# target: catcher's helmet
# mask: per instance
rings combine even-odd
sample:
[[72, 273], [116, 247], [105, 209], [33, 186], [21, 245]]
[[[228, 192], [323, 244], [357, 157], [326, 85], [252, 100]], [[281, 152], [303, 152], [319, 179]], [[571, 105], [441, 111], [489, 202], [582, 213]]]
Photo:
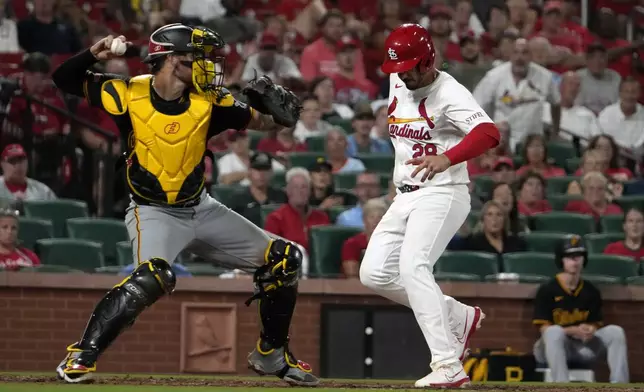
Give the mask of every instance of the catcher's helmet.
[[420, 72], [425, 72], [433, 67], [435, 60], [435, 49], [429, 32], [423, 27], [417, 24], [406, 23], [400, 26], [392, 31], [386, 40], [385, 47], [387, 51], [385, 60], [381, 68], [383, 72], [388, 74], [406, 72], [420, 65]]
[[192, 53], [194, 57], [192, 61], [183, 61], [183, 65], [192, 66], [192, 74], [194, 87], [201, 93], [208, 93], [220, 90], [224, 74], [224, 57], [217, 53], [224, 48], [225, 43], [218, 33], [205, 27], [197, 27], [176, 23], [163, 26], [152, 33], [149, 40], [148, 53], [143, 62], [152, 63], [161, 58], [170, 54], [185, 54]]
[[555, 253], [555, 263], [559, 269], [563, 269], [563, 258], [566, 257], [576, 256], [580, 255], [584, 257], [584, 268], [588, 261], [587, 253], [587, 249], [584, 244], [583, 238], [578, 235], [574, 234], [565, 238], [558, 246]]

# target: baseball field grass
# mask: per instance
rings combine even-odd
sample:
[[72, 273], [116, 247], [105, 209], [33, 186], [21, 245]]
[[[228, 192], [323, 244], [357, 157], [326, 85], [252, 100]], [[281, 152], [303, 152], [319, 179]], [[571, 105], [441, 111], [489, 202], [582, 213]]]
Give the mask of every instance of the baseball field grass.
[[[264, 377], [206, 376], [176, 375], [117, 375], [105, 374], [97, 375], [93, 384], [71, 385], [58, 382], [53, 374], [37, 373], [0, 373], [0, 392], [61, 392], [65, 391], [84, 392], [188, 392], [209, 391], [256, 392], [260, 391], [279, 392], [296, 392], [301, 391], [314, 392], [331, 392], [340, 391], [363, 392], [390, 391], [419, 391], [413, 387], [413, 381], [389, 380], [353, 380], [323, 379], [317, 388], [300, 388], [290, 387], [276, 379]], [[544, 392], [549, 391], [566, 392], [589, 391], [606, 392], [617, 391], [622, 392], [643, 390], [644, 384], [623, 384], [619, 385], [598, 383], [590, 384], [584, 383], [562, 384], [528, 383], [476, 383], [461, 391], [495, 391]]]

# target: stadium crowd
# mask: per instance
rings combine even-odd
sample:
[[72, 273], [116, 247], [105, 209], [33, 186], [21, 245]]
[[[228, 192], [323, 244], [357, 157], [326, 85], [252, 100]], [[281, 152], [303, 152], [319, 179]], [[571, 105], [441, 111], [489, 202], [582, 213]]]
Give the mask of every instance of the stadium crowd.
[[[218, 31], [226, 42], [225, 86], [238, 95], [246, 82], [263, 73], [302, 96], [302, 117], [294, 128], [261, 133], [253, 130], [224, 132], [209, 141], [205, 162], [210, 193], [249, 220], [271, 232], [298, 243], [308, 256], [304, 274], [310, 277], [356, 278], [370, 236], [398, 191], [391, 181], [394, 158], [388, 122], [388, 80], [380, 70], [387, 33], [404, 22], [417, 22], [431, 31], [438, 59], [435, 63], [469, 89], [502, 131], [502, 145], [467, 164], [471, 179], [472, 213], [435, 267], [437, 280], [478, 281], [508, 279], [538, 283], [548, 282], [558, 271], [553, 261], [556, 244], [571, 234], [583, 236], [590, 257], [582, 275], [586, 281], [605, 284], [644, 284], [644, 270], [639, 263], [644, 255], [644, 181], [641, 176], [644, 141], [644, 23], [643, 0], [534, 1], [520, 0], [39, 0], [1, 0], [0, 9], [0, 111], [2, 118], [0, 197], [6, 207], [0, 215], [0, 269], [129, 273], [134, 267], [122, 217], [129, 201], [121, 170], [111, 184], [105, 176], [103, 165], [118, 161], [127, 148], [110, 116], [58, 91], [49, 76], [59, 63], [108, 34], [123, 35], [134, 44], [124, 56], [99, 65], [98, 71], [133, 76], [148, 72], [140, 60], [147, 53], [149, 33], [167, 23], [201, 24]], [[173, 267], [182, 275], [247, 276], [238, 271], [225, 271], [200, 263], [185, 253]], [[557, 321], [537, 310], [536, 322], [544, 328]], [[112, 210], [101, 208], [106, 193], [114, 191]], [[582, 3], [589, 6], [582, 19]], [[595, 333], [579, 329], [579, 336]]]

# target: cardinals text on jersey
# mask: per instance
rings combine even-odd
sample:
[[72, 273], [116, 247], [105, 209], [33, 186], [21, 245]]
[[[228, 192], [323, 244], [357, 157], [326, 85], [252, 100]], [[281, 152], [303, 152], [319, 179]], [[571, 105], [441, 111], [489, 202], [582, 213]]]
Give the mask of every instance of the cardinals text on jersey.
[[438, 174], [431, 180], [421, 183], [422, 172], [414, 178], [410, 178], [415, 166], [404, 164], [410, 159], [424, 156], [441, 154], [458, 144], [473, 128], [482, 123], [492, 123], [492, 121], [474, 99], [469, 91], [448, 74], [441, 71], [436, 80], [429, 86], [412, 91], [407, 89], [399, 77], [395, 74], [390, 75], [390, 88], [388, 114], [389, 134], [395, 149], [395, 164], [393, 178], [396, 187], [407, 185], [431, 186], [467, 184], [469, 180], [465, 162], [453, 166], [444, 172]]

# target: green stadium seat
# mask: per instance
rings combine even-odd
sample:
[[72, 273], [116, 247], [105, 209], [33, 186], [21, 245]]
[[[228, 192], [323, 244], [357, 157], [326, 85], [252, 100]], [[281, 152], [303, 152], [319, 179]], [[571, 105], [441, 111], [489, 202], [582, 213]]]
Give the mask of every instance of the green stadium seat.
[[574, 175], [574, 174], [580, 166], [582, 159], [583, 158], [570, 158], [566, 160], [565, 168], [566, 172], [570, 175]]
[[445, 252], [440, 258], [436, 264], [435, 269], [435, 273], [461, 273], [478, 275], [482, 279], [489, 275], [495, 275], [499, 273], [499, 262], [497, 256], [493, 254], [484, 252], [460, 251], [453, 251], [451, 252]]
[[558, 273], [558, 269], [555, 264], [555, 257], [554, 253], [534, 252], [517, 252], [513, 253], [508, 253], [503, 255], [503, 271], [509, 273], [516, 273], [521, 275], [544, 276], [550, 278], [554, 277]]
[[310, 277], [336, 277], [340, 275], [341, 269], [341, 252], [342, 246], [345, 240], [361, 232], [361, 230], [356, 228], [333, 226], [319, 226], [310, 228], [309, 235], [309, 251], [310, 255], [309, 270]]
[[116, 244], [115, 248], [116, 250], [116, 254], [117, 264], [120, 266], [125, 266], [134, 263], [133, 256], [132, 244], [128, 241], [124, 241]]
[[227, 269], [219, 267], [209, 264], [190, 264], [185, 266], [188, 271], [194, 276], [218, 276], [228, 271]]
[[623, 196], [613, 201], [620, 206], [625, 214], [629, 209], [634, 208], [644, 212], [644, 196], [640, 195], [633, 195], [631, 196]]
[[552, 213], [537, 214], [532, 217], [533, 226], [536, 231], [547, 231], [554, 232], [554, 231], [578, 234], [583, 235], [594, 232], [596, 227], [595, 221], [592, 216], [572, 213], [560, 212], [550, 212]]
[[324, 154], [320, 154], [319, 152], [294, 152], [289, 154], [289, 160], [291, 167], [302, 167], [307, 169], [311, 166], [316, 162], [318, 158], [324, 158]]
[[542, 284], [547, 282], [551, 280], [553, 278], [547, 276], [539, 275], [523, 274], [519, 274], [519, 283], [534, 284]]
[[64, 266], [88, 272], [93, 272], [97, 268], [105, 266], [101, 243], [93, 241], [77, 239], [60, 238], [42, 239], [37, 241], [37, 250], [43, 265], [51, 265]]
[[72, 218], [89, 217], [88, 207], [86, 203], [82, 201], [66, 199], [56, 199], [58, 200], [38, 201], [29, 201], [24, 203], [24, 213], [27, 218], [37, 218], [51, 221], [53, 225], [53, 233], [54, 237], [66, 237], [66, 220]]
[[554, 211], [563, 211], [569, 202], [573, 200], [581, 200], [584, 198], [580, 195], [572, 195], [562, 194], [558, 195], [550, 194], [547, 195], [547, 199], [551, 206]]
[[571, 159], [577, 158], [577, 153], [574, 147], [571, 143], [559, 142], [549, 142], [547, 146], [548, 157], [552, 159], [554, 164], [562, 168], [565, 168], [568, 160]]
[[583, 279], [590, 282], [595, 285], [619, 285], [623, 283], [623, 279], [613, 276], [597, 275], [584, 273], [582, 276]]
[[389, 187], [389, 183], [392, 179], [392, 174], [390, 174], [380, 173], [380, 184], [381, 188], [385, 193], [388, 191]]
[[354, 131], [352, 127], [352, 121], [350, 120], [342, 119], [338, 118], [336, 119], [332, 119], [328, 122], [332, 125], [340, 127], [343, 130], [348, 134], [352, 134]]
[[325, 149], [325, 136], [311, 136], [306, 139], [307, 150], [311, 152], [318, 152], [322, 154], [324, 153]]
[[600, 217], [600, 228], [602, 233], [623, 233], [623, 223], [624, 217], [621, 215], [607, 215]]
[[283, 205], [281, 204], [267, 204], [269, 205], [264, 205], [260, 206], [260, 213], [261, 227], [265, 227], [264, 226], [266, 219], [266, 218], [269, 214], [277, 209]]
[[523, 157], [521, 156], [514, 156], [512, 157], [513, 163], [515, 168], [520, 168], [522, 165], [523, 167]]
[[61, 265], [38, 265], [40, 266], [28, 267], [20, 268], [19, 272], [47, 273], [83, 273], [85, 272], [79, 269], [76, 269]]
[[53, 238], [53, 225], [51, 221], [42, 219], [20, 217], [19, 220], [18, 239], [23, 246], [31, 250], [35, 250], [36, 241], [40, 239]]
[[471, 210], [467, 217], [466, 221], [469, 227], [473, 229], [478, 223], [479, 222], [481, 217], [482, 211], [478, 210]]
[[564, 177], [552, 177], [547, 179], [547, 186], [546, 190], [548, 195], [563, 195], [567, 193], [568, 187], [570, 183], [579, 179], [579, 177], [573, 176], [566, 176]]
[[629, 285], [644, 286], [644, 276], [634, 276], [626, 279], [626, 283]]
[[99, 242], [103, 244], [103, 252], [107, 265], [117, 265], [117, 256], [116, 245], [118, 242], [129, 241], [128, 233], [125, 223], [120, 220], [108, 218], [72, 218], [67, 221], [67, 228], [70, 238], [83, 239]]
[[475, 185], [475, 192], [481, 196], [485, 199], [489, 198], [491, 192], [494, 185], [493, 179], [489, 176], [478, 176], [472, 179]]
[[363, 163], [368, 171], [379, 173], [391, 174], [393, 172], [394, 164], [394, 158], [393, 154], [382, 154], [370, 153], [368, 154], [357, 154], [356, 158], [360, 159]]
[[250, 145], [250, 150], [253, 151], [257, 150], [257, 147], [261, 139], [262, 139], [267, 136], [265, 132], [257, 131], [247, 131], [250, 141], [249, 139]]
[[274, 172], [272, 177], [271, 180], [271, 186], [278, 189], [282, 189], [285, 187], [286, 183], [286, 173], [287, 172], [284, 171], [280, 172]]
[[612, 255], [594, 254], [590, 254], [588, 262], [584, 269], [584, 274], [606, 276], [618, 278], [624, 280], [630, 277], [639, 275], [639, 264], [629, 257]]
[[331, 222], [335, 223], [339, 215], [343, 213], [345, 211], [351, 208], [353, 208], [353, 206], [336, 206], [328, 209], [326, 211], [328, 215]]
[[213, 185], [210, 190], [212, 197], [228, 207], [233, 207], [235, 199], [235, 195], [240, 191], [244, 189], [241, 185]]
[[589, 253], [594, 254], [602, 254], [607, 245], [613, 242], [619, 241], [624, 239], [624, 233], [592, 233], [584, 236], [585, 242]]
[[521, 233], [519, 236], [525, 240], [529, 251], [536, 252], [541, 252], [554, 253], [556, 248], [569, 234], [557, 232], [531, 232], [529, 233]]
[[435, 274], [434, 273], [434, 277], [437, 282], [448, 282], [452, 281], [461, 282], [480, 282], [482, 278], [478, 275], [474, 274], [460, 273], [456, 273], [440, 272]]
[[357, 175], [354, 173], [343, 173], [334, 175], [335, 189], [352, 189], [356, 186]]

